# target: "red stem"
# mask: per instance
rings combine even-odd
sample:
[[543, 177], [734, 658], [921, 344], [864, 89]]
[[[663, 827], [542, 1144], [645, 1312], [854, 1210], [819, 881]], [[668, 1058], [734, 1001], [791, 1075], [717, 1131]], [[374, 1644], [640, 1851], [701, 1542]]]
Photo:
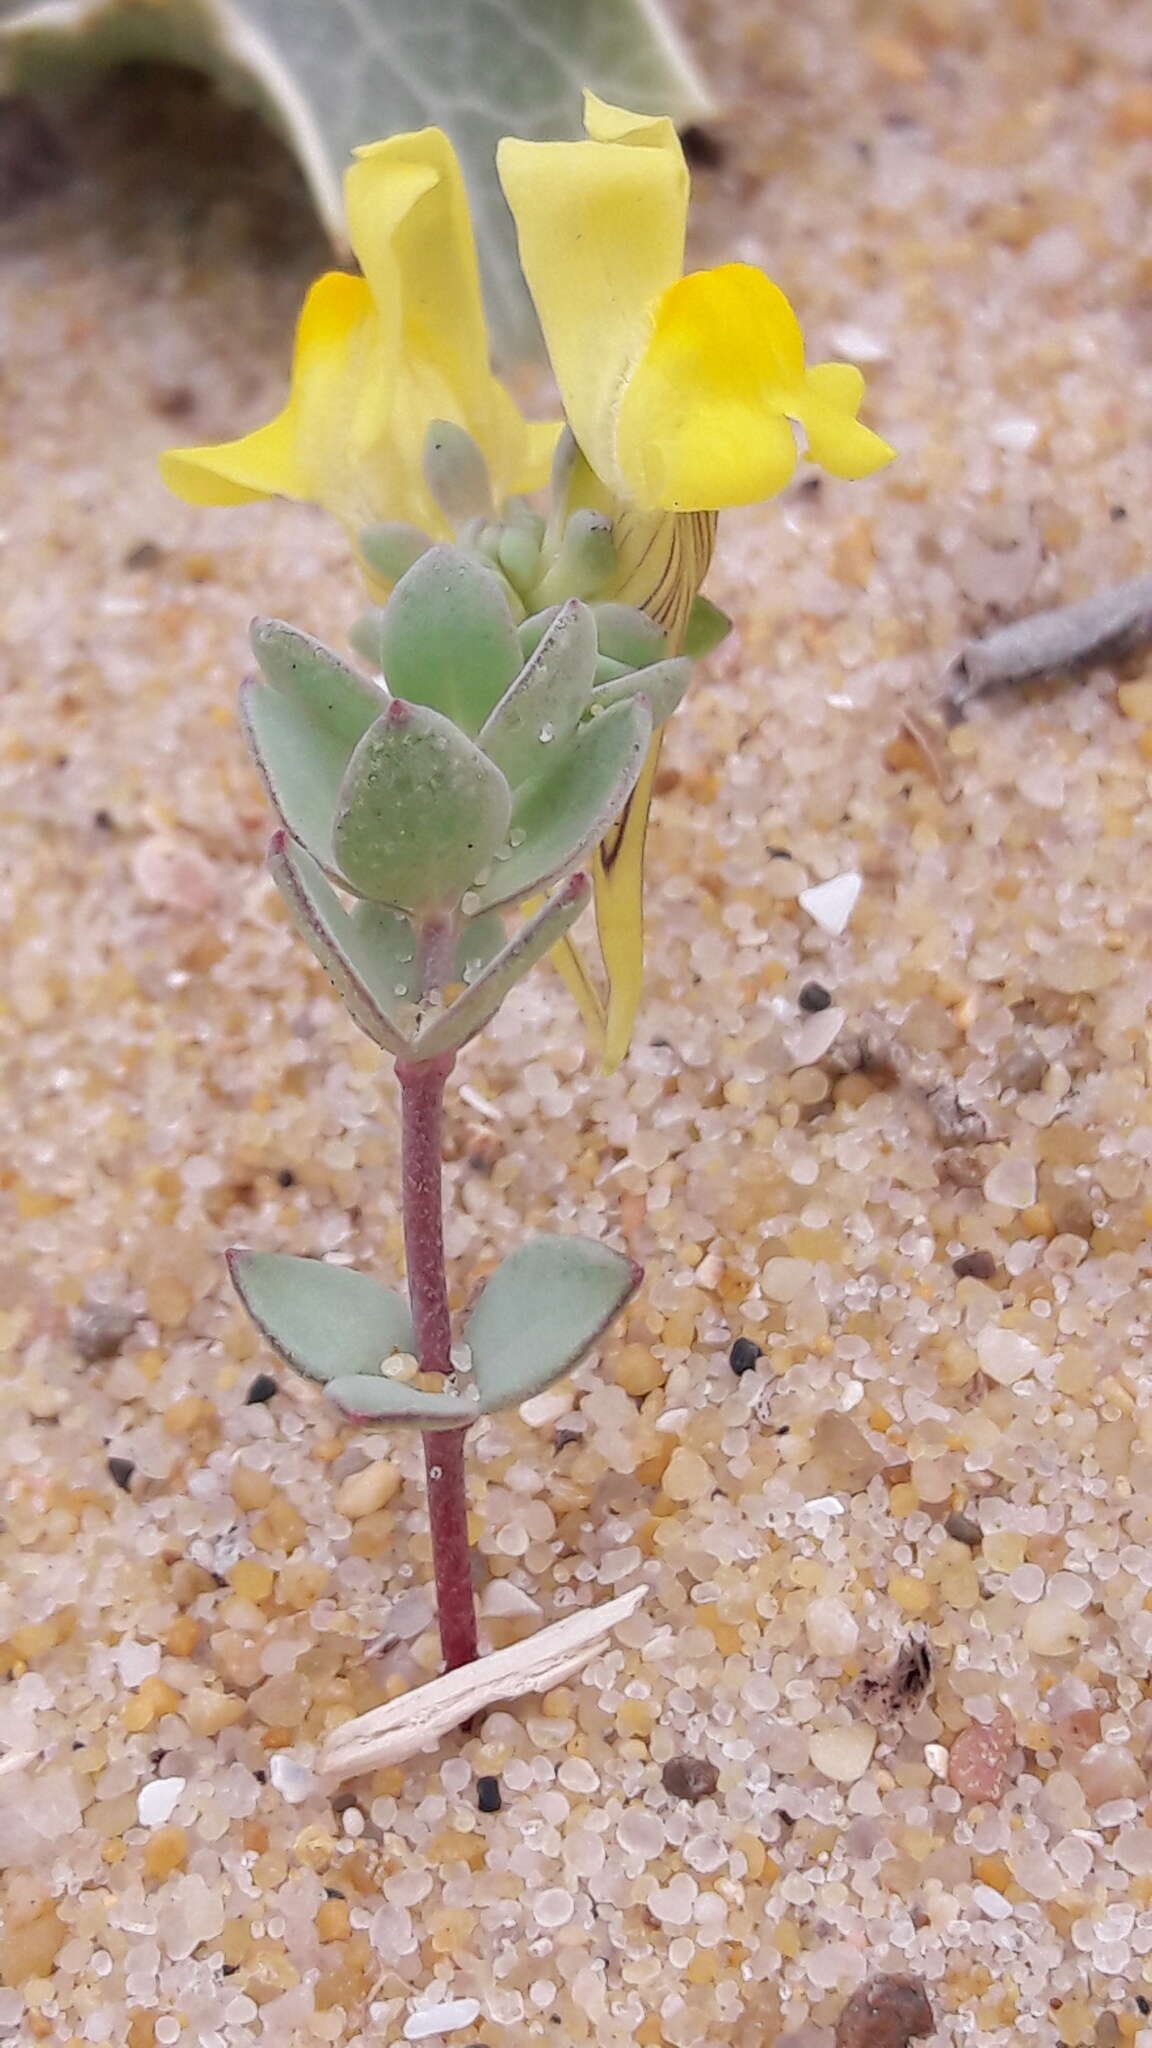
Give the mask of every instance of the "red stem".
[[[402, 1097], [402, 1164], [403, 1218], [408, 1288], [421, 1370], [449, 1374], [451, 1334], [443, 1250], [441, 1175], [444, 1089], [455, 1059], [451, 1054], [436, 1060], [396, 1064]], [[439, 1629], [445, 1668], [450, 1670], [474, 1660], [478, 1656], [477, 1624], [472, 1580], [463, 1456], [463, 1429], [426, 1432], [423, 1439]]]

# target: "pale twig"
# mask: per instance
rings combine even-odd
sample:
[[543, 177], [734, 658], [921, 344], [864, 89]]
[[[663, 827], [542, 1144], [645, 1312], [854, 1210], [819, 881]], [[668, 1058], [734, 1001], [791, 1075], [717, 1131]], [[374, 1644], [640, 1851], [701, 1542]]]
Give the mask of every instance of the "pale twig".
[[1039, 613], [994, 630], [984, 638], [969, 642], [954, 658], [945, 673], [944, 704], [953, 719], [960, 718], [971, 701], [988, 691], [1080, 674], [1096, 666], [1111, 665], [1152, 642], [1152, 575], [1144, 575], [1078, 602]]
[[337, 1782], [397, 1763], [433, 1746], [446, 1734], [495, 1702], [547, 1691], [579, 1672], [601, 1648], [616, 1626], [636, 1611], [648, 1589], [638, 1585], [614, 1600], [567, 1616], [523, 1641], [454, 1670], [338, 1728], [329, 1737], [316, 1760], [316, 1771]]

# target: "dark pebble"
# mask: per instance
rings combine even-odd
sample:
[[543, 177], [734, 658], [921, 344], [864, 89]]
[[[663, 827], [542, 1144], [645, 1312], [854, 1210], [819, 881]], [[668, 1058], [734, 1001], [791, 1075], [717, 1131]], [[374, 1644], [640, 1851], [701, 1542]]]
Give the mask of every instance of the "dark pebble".
[[98, 1304], [79, 1311], [73, 1320], [72, 1335], [76, 1350], [86, 1363], [103, 1362], [117, 1355], [134, 1330], [138, 1319], [135, 1313], [121, 1306]]
[[502, 1795], [499, 1780], [496, 1776], [486, 1775], [478, 1778], [476, 1784], [477, 1807], [481, 1813], [494, 1813], [502, 1809]]
[[1145, 2016], [1152, 2014], [1152, 2004], [1143, 1994], [1137, 1994], [1135, 2001], [1141, 2014]]
[[140, 571], [153, 569], [161, 565], [166, 558], [164, 549], [153, 540], [144, 540], [132, 547], [123, 558], [123, 567], [129, 571]]
[[959, 1256], [951, 1262], [953, 1271], [958, 1278], [969, 1277], [988, 1282], [994, 1275], [996, 1270], [996, 1261], [992, 1254], [986, 1250], [976, 1250]]
[[260, 1373], [251, 1381], [245, 1396], [245, 1405], [253, 1405], [265, 1403], [271, 1400], [278, 1391], [278, 1383], [274, 1377], [266, 1373]]
[[979, 1524], [971, 1517], [960, 1511], [954, 1511], [947, 1516], [944, 1525], [946, 1534], [954, 1540], [974, 1549], [980, 1546], [982, 1541], [982, 1532]]
[[283, 1168], [277, 1172], [276, 1179], [279, 1186], [286, 1189], [296, 1185], [297, 1176], [291, 1168]]
[[810, 981], [801, 988], [798, 997], [798, 1006], [804, 1011], [810, 1013], [819, 1013], [830, 1007], [832, 998], [828, 990], [821, 984], [815, 981]]
[[738, 1377], [753, 1369], [762, 1354], [761, 1348], [752, 1340], [741, 1336], [735, 1340], [730, 1349], [729, 1362], [732, 1370]]
[[935, 2021], [922, 1979], [916, 1975], [879, 1975], [864, 1984], [848, 2001], [837, 2020], [834, 2033], [835, 2048], [906, 2048], [909, 2041], [928, 2036], [933, 2032]]
[[94, 812], [92, 820], [94, 828], [104, 831], [113, 831], [116, 823], [114, 816], [108, 809], [101, 807]]
[[126, 1492], [129, 1490], [131, 1480], [136, 1468], [134, 1462], [122, 1457], [112, 1456], [107, 1459], [107, 1471], [117, 1487]]
[[688, 162], [693, 168], [712, 169], [720, 167], [725, 161], [726, 152], [723, 144], [710, 130], [698, 124], [691, 124], [681, 131], [681, 143]]
[[68, 183], [76, 167], [54, 128], [30, 99], [7, 97], [0, 100], [0, 221], [13, 218], [34, 203], [54, 194]]
[[693, 1804], [712, 1795], [718, 1784], [718, 1769], [709, 1760], [680, 1756], [668, 1760], [662, 1767], [661, 1777], [664, 1788], [671, 1796]]

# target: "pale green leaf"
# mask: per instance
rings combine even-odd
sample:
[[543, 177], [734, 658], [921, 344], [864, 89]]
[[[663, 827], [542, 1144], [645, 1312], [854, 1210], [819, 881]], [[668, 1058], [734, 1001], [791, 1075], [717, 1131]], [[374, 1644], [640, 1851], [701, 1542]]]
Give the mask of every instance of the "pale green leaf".
[[548, 770], [550, 747], [561, 745], [573, 734], [589, 703], [597, 655], [596, 629], [588, 607], [574, 599], [563, 605], [531, 656], [486, 721], [478, 736], [478, 744], [498, 765], [513, 787]]
[[483, 1412], [523, 1402], [572, 1368], [594, 1345], [637, 1288], [643, 1272], [632, 1260], [595, 1241], [576, 1237], [541, 1237], [527, 1241], [505, 1260], [488, 1281], [466, 1323], [463, 1336], [471, 1352], [472, 1372]]
[[227, 1253], [230, 1273], [245, 1308], [264, 1338], [285, 1362], [304, 1375], [322, 1383], [356, 1374], [375, 1374], [389, 1356], [415, 1348], [408, 1302], [368, 1275], [312, 1258], [235, 1249]]
[[666, 653], [666, 636], [658, 624], [638, 609], [616, 602], [606, 601], [594, 604], [591, 608], [596, 622], [598, 647], [601, 654], [631, 670], [641, 668], [660, 661]]
[[376, 683], [351, 667], [324, 644], [290, 624], [276, 619], [258, 618], [250, 629], [250, 644], [267, 682], [298, 705], [308, 718], [320, 725], [349, 752], [386, 707], [387, 697]]
[[501, 353], [515, 357], [536, 347], [536, 329], [520, 278], [511, 223], [495, 178], [495, 144], [508, 133], [536, 140], [579, 135], [582, 87], [642, 113], [667, 113], [685, 123], [709, 112], [705, 91], [658, 0], [146, 0], [8, 0], [0, 9], [0, 83], [12, 90], [87, 65], [151, 56], [195, 65], [220, 77], [232, 95], [261, 105], [295, 150], [322, 218], [338, 246], [343, 242], [341, 178], [354, 146], [433, 124], [445, 128], [461, 157], [473, 205], [490, 312]]
[[584, 909], [591, 896], [591, 882], [585, 874], [572, 876], [534, 916], [528, 919], [497, 956], [447, 1009], [434, 1015], [418, 1034], [409, 1057], [428, 1060], [461, 1047], [484, 1027], [519, 980], [550, 951]]
[[642, 669], [629, 671], [620, 678], [602, 683], [592, 693], [592, 706], [603, 708], [641, 694], [648, 700], [654, 725], [658, 726], [665, 722], [677, 708], [691, 680], [692, 662], [685, 657], [673, 657]]
[[448, 719], [420, 705], [395, 700], [355, 748], [342, 781], [331, 843], [341, 872], [360, 895], [417, 913], [453, 908], [478, 875], [487, 868], [509, 828], [512, 794], [498, 768]]
[[691, 606], [682, 650], [691, 659], [702, 659], [721, 644], [732, 630], [732, 620], [722, 609], [703, 596], [698, 595]]
[[576, 867], [617, 818], [637, 780], [652, 733], [651, 713], [642, 702], [632, 699], [584, 722], [559, 753], [554, 770], [518, 791], [512, 822], [514, 835], [524, 835], [505, 859], [494, 861], [488, 881], [475, 892], [474, 909], [481, 910], [514, 901], [536, 892], [561, 874]]
[[415, 938], [409, 921], [396, 911], [374, 903], [361, 903], [349, 914], [314, 859], [283, 832], [274, 837], [269, 857], [269, 869], [298, 931], [315, 954], [355, 1022], [372, 1041], [397, 1058], [412, 1055], [404, 1006], [419, 995]]
[[523, 658], [516, 629], [499, 577], [474, 557], [446, 544], [429, 548], [401, 578], [378, 618], [377, 658], [392, 695], [429, 708], [449, 718], [469, 734], [476, 734], [520, 670]]
[[332, 827], [351, 748], [287, 695], [258, 679], [246, 679], [240, 690], [241, 725], [270, 801], [288, 830], [326, 871], [338, 874], [332, 843]]
[[349, 1375], [330, 1380], [326, 1388], [326, 1396], [350, 1420], [369, 1425], [411, 1422], [426, 1430], [467, 1427], [482, 1412], [475, 1403], [451, 1392], [442, 1393], [415, 1388], [403, 1382], [375, 1376]]

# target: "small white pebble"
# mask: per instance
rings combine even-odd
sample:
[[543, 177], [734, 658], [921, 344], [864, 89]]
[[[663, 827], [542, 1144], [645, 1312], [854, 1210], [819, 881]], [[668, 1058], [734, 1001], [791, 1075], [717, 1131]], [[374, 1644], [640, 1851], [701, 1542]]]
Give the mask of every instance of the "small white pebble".
[[859, 365], [868, 365], [888, 361], [891, 355], [891, 346], [886, 340], [863, 328], [852, 324], [842, 324], [833, 330], [830, 338], [833, 352], [838, 357]]
[[480, 1601], [480, 1612], [486, 1618], [539, 1618], [543, 1611], [539, 1603], [523, 1589], [506, 1579], [495, 1579], [486, 1586]]
[[1030, 1207], [1036, 1201], [1037, 1183], [1035, 1166], [1031, 1161], [1011, 1154], [995, 1164], [986, 1177], [983, 1186], [984, 1195], [992, 1203], [1015, 1210]]
[[844, 1658], [856, 1649], [859, 1638], [858, 1624], [844, 1601], [833, 1595], [812, 1600], [806, 1612], [804, 1626], [813, 1655], [823, 1658]]
[[863, 1776], [871, 1760], [877, 1738], [875, 1729], [862, 1721], [844, 1726], [836, 1726], [814, 1731], [809, 1738], [808, 1748], [810, 1761], [825, 1776], [837, 1782], [851, 1783]]
[[1013, 1915], [1014, 1909], [1011, 1903], [995, 1888], [979, 1882], [972, 1886], [972, 1901], [989, 1919], [1002, 1920], [1010, 1919]]
[[833, 935], [840, 935], [845, 930], [856, 904], [862, 884], [862, 878], [857, 872], [845, 871], [827, 881], [800, 891], [798, 901], [820, 928]]
[[815, 1064], [826, 1054], [838, 1036], [844, 1024], [846, 1012], [833, 1004], [822, 1011], [807, 1016], [793, 1027], [787, 1036], [786, 1045], [787, 1054], [794, 1067], [800, 1068]]
[[480, 2013], [480, 2003], [477, 1999], [464, 1998], [413, 2011], [404, 2023], [403, 2034], [406, 2041], [424, 2040], [472, 2025]]
[[559, 1888], [549, 1888], [539, 1893], [532, 1904], [537, 1925], [549, 1929], [555, 1929], [567, 1924], [574, 1912], [574, 1901], [571, 1894]]
[[782, 1305], [794, 1301], [812, 1279], [813, 1269], [810, 1261], [784, 1256], [773, 1256], [766, 1261], [761, 1274], [761, 1288], [767, 1298]]
[[1081, 1615], [1063, 1601], [1048, 1596], [1027, 1609], [1023, 1620], [1022, 1633], [1025, 1646], [1036, 1654], [1043, 1656], [1064, 1656], [1076, 1649], [1087, 1635], [1087, 1624]]
[[990, 429], [989, 438], [996, 445], [1008, 451], [1025, 452], [1032, 447], [1039, 433], [1039, 426], [1035, 420], [1022, 416], [1010, 416], [993, 423]]
[[993, 1322], [986, 1325], [977, 1338], [976, 1349], [980, 1364], [987, 1377], [1001, 1385], [1010, 1386], [1034, 1371], [1044, 1356], [1039, 1347], [1016, 1331]]
[[137, 1809], [139, 1824], [146, 1827], [157, 1827], [167, 1823], [178, 1802], [186, 1784], [185, 1777], [174, 1776], [152, 1781], [143, 1786], [138, 1794]]
[[301, 1804], [316, 1788], [318, 1782], [314, 1773], [286, 1751], [273, 1752], [269, 1766], [269, 1773], [272, 1785], [289, 1804]]

